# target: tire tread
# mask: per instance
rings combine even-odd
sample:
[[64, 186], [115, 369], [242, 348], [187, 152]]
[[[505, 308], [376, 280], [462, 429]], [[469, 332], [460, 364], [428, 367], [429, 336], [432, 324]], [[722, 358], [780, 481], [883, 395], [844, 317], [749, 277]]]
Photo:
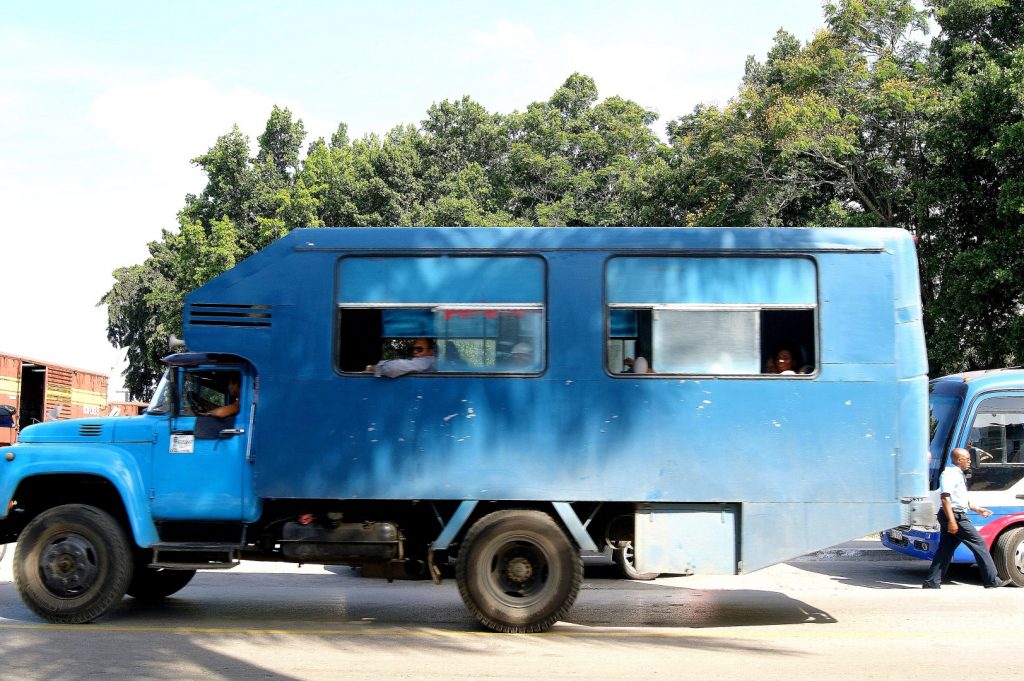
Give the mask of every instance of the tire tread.
[[[472, 525], [465, 536], [457, 558], [457, 584], [460, 595], [468, 610], [485, 627], [497, 633], [543, 633], [567, 615], [573, 606], [583, 581], [583, 562], [579, 554], [560, 526], [545, 512], [529, 509], [505, 509], [485, 516]], [[535, 522], [540, 529], [557, 531], [561, 539], [572, 552], [574, 557], [567, 565], [571, 572], [566, 597], [556, 609], [541, 619], [521, 624], [499, 621], [481, 610], [469, 587], [467, 575], [473, 567], [469, 564], [473, 546], [482, 534], [511, 520], [528, 525]]]
[[[47, 509], [28, 523], [22, 532], [15, 549], [13, 577], [18, 592], [27, 607], [46, 621], [56, 624], [80, 624], [90, 622], [105, 614], [118, 604], [124, 595], [133, 574], [133, 561], [129, 543], [119, 523], [104, 510], [83, 504], [68, 504]], [[37, 554], [40, 546], [32, 544], [33, 540], [44, 538], [54, 525], [84, 526], [87, 531], [96, 533], [108, 544], [109, 554], [105, 558], [109, 572], [106, 577], [103, 590], [90, 598], [61, 600], [51, 595], [40, 582], [38, 575]], [[70, 603], [71, 600], [83, 600], [78, 604]]]

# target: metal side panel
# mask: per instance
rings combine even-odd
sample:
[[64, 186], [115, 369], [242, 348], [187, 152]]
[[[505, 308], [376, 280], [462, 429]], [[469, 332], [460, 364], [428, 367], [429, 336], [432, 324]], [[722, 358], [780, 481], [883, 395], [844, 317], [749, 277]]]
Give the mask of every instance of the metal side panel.
[[739, 520], [738, 506], [730, 504], [645, 504], [638, 509], [635, 522], [635, 564], [639, 572], [678, 574], [737, 574], [737, 527]]

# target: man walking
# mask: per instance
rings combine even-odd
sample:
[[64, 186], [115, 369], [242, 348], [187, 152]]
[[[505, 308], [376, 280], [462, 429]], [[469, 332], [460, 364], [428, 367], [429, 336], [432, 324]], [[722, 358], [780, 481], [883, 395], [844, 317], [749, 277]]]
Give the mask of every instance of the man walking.
[[966, 515], [967, 510], [972, 510], [986, 518], [993, 513], [987, 508], [972, 506], [968, 499], [965, 471], [970, 468], [970, 454], [965, 448], [955, 448], [951, 455], [953, 466], [945, 467], [940, 477], [940, 495], [942, 507], [938, 514], [938, 521], [942, 531], [939, 545], [923, 585], [926, 589], [940, 589], [942, 579], [950, 564], [957, 546], [963, 541], [975, 556], [985, 588], [1003, 587], [1011, 580], [999, 580], [993, 560], [984, 541]]

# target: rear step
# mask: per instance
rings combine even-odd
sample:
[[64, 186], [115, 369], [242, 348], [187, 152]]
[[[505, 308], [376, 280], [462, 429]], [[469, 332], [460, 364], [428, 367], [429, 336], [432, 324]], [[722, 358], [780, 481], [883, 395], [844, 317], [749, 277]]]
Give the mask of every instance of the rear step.
[[153, 557], [149, 567], [183, 569], [228, 569], [239, 565], [242, 544], [235, 542], [161, 542], [151, 546]]

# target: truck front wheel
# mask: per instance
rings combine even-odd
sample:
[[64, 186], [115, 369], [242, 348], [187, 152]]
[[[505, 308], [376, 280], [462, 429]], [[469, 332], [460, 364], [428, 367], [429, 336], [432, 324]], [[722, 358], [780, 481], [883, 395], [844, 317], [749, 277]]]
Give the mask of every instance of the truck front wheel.
[[494, 631], [508, 633], [532, 633], [546, 631], [569, 612], [578, 594], [583, 579], [583, 567], [580, 555], [559, 525], [548, 514], [531, 510], [506, 510], [492, 513], [477, 521], [468, 531], [459, 551], [456, 567], [456, 577], [460, 595], [467, 607], [480, 623]]
[[35, 613], [51, 623], [74, 624], [89, 622], [105, 614], [120, 602], [132, 577], [133, 561], [129, 543], [120, 525], [106, 512], [88, 505], [70, 504], [49, 509], [31, 520], [21, 534], [16, 545], [13, 568], [14, 581], [24, 603]]

